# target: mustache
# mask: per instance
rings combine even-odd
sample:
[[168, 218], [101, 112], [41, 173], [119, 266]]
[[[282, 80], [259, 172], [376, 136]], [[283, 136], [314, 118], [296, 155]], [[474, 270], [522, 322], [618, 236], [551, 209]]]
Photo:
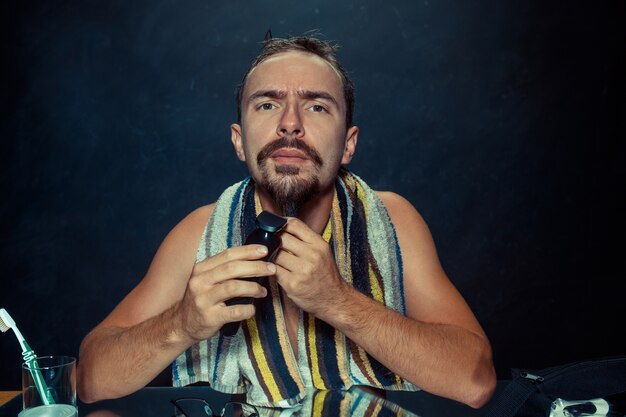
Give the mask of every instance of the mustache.
[[299, 139], [284, 136], [264, 146], [257, 156], [257, 163], [260, 165], [274, 152], [282, 148], [290, 148], [300, 150], [318, 167], [320, 167], [324, 164], [322, 158], [316, 150]]

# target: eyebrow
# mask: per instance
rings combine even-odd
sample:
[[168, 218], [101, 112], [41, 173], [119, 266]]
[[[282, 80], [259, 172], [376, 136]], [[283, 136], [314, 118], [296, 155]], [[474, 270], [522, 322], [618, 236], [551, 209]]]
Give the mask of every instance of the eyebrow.
[[327, 100], [331, 102], [336, 106], [339, 107], [339, 105], [333, 96], [329, 93], [325, 91], [313, 91], [307, 90], [305, 91], [299, 91], [298, 94], [301, 97], [308, 99], [323, 99]]
[[[309, 99], [323, 99], [332, 102], [335, 106], [339, 107], [339, 105], [335, 98], [329, 93], [325, 91], [298, 90], [298, 96], [302, 98]], [[281, 99], [287, 97], [287, 92], [283, 90], [260, 90], [255, 92], [249, 97], [249, 101], [253, 101], [262, 98]]]
[[249, 97], [249, 101], [252, 101], [261, 98], [266, 98], [279, 99], [283, 98], [288, 94], [284, 91], [276, 90], [261, 90], [254, 93]]

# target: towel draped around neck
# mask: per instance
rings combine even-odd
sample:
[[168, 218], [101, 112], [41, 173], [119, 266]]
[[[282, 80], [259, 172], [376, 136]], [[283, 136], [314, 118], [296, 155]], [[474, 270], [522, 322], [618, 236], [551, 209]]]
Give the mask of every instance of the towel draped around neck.
[[[393, 390], [418, 390], [414, 386], [389, 370], [339, 331], [307, 312], [300, 311], [298, 334], [298, 358], [294, 354], [284, 321], [280, 288], [275, 279], [265, 279], [260, 282], [268, 289], [268, 297], [255, 300], [256, 315], [243, 323], [237, 334], [227, 338], [219, 332], [209, 339], [198, 343], [179, 356], [173, 364], [174, 386], [182, 386], [202, 381], [209, 382], [214, 389], [229, 393], [247, 393], [248, 402], [257, 405], [275, 407], [288, 407], [296, 405], [304, 396], [307, 389], [347, 389], [354, 385], [364, 385]], [[350, 285], [370, 298], [404, 315], [405, 311], [401, 254], [394, 227], [382, 202], [372, 189], [360, 177], [342, 168], [336, 180], [332, 207], [324, 237], [330, 245], [341, 276]], [[196, 260], [200, 262], [230, 247], [242, 245], [247, 235], [254, 230], [256, 214], [261, 210], [255, 200], [254, 181], [247, 178], [227, 188], [217, 201], [198, 248]]]

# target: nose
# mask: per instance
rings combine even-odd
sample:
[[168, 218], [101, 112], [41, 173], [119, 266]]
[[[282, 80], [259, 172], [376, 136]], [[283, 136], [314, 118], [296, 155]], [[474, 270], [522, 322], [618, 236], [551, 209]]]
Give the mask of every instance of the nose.
[[301, 115], [299, 110], [296, 105], [291, 105], [286, 107], [281, 115], [277, 128], [277, 134], [280, 136], [287, 136], [292, 137], [299, 138], [303, 137], [305, 133]]

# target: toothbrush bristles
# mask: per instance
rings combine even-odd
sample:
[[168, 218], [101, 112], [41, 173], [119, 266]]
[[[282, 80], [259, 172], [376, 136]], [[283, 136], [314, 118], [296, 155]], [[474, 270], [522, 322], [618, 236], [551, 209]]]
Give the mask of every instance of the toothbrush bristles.
[[4, 308], [0, 308], [0, 331], [5, 332], [7, 331], [15, 326], [15, 324], [13, 320], [9, 314]]

